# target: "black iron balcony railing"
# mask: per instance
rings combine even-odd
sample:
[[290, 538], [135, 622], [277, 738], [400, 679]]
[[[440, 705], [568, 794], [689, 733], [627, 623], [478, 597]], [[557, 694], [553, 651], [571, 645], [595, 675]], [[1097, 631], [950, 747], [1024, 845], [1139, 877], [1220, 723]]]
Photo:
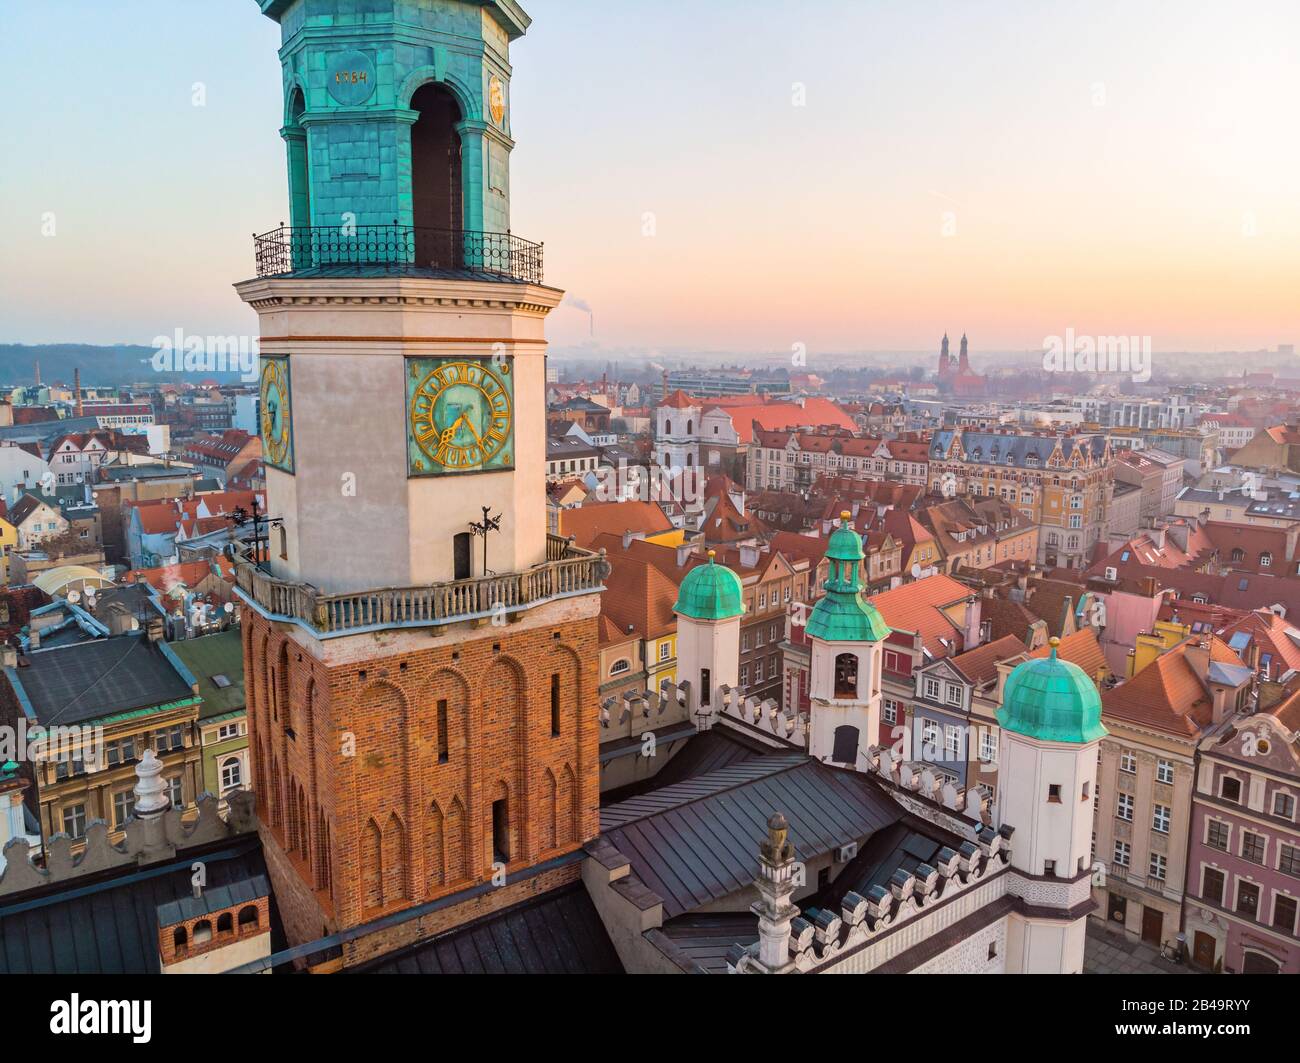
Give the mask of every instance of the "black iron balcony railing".
[[282, 227], [254, 238], [258, 278], [294, 276], [467, 276], [477, 279], [505, 280], [539, 284], [543, 282], [543, 246], [506, 233], [441, 230], [392, 224], [330, 227]]

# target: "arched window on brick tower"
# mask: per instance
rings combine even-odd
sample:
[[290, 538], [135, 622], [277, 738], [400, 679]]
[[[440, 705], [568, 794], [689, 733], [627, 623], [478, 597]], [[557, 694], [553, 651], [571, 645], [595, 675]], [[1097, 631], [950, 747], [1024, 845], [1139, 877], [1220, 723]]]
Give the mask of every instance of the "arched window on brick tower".
[[462, 266], [459, 234], [463, 229], [462, 144], [457, 128], [463, 117], [456, 101], [443, 86], [428, 83], [415, 91], [410, 108], [420, 114], [411, 131], [412, 196], [413, 222], [417, 229], [415, 247], [417, 266], [450, 269]]

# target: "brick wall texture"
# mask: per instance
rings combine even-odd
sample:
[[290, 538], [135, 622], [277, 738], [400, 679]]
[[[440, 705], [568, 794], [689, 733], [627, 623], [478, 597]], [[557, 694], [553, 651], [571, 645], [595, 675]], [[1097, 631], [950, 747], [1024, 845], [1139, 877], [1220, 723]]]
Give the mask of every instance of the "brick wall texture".
[[[428, 647], [395, 654], [376, 645], [375, 656], [327, 665], [281, 626], [244, 607], [243, 630], [253, 776], [265, 848], [278, 905], [291, 945], [318, 940], [323, 933], [352, 928], [493, 879], [496, 845], [506, 842], [508, 875], [579, 848], [599, 830], [599, 726], [596, 710], [597, 619], [568, 617], [561, 627], [489, 627], [442, 637]], [[472, 903], [478, 916], [505, 905], [524, 883], [495, 890]], [[494, 837], [494, 804], [500, 802], [506, 826], [506, 838]], [[436, 914], [451, 927], [466, 916]]]

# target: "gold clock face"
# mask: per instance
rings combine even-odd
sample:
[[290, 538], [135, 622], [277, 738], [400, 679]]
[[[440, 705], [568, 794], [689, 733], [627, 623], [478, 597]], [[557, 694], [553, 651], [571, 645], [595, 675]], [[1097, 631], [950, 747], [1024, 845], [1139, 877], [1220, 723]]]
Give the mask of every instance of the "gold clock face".
[[411, 361], [408, 388], [410, 470], [413, 475], [438, 475], [513, 469], [514, 415], [511, 359], [423, 359]]
[[287, 358], [263, 358], [260, 393], [260, 423], [264, 462], [287, 472], [293, 472], [292, 425], [290, 403], [289, 366]]
[[505, 114], [505, 101], [504, 86], [500, 79], [494, 75], [489, 81], [489, 103], [490, 111], [493, 121], [498, 127], [502, 127]]

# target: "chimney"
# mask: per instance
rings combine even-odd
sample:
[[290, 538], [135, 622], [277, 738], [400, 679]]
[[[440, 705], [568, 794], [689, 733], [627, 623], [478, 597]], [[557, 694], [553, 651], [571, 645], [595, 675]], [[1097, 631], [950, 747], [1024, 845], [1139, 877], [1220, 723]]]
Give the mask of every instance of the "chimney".
[[157, 643], [164, 641], [165, 635], [165, 622], [163, 618], [159, 617], [151, 617], [146, 622], [146, 636], [150, 642]]
[[693, 552], [693, 548], [691, 544], [687, 543], [683, 543], [676, 548], [676, 564], [678, 568], [685, 567]]
[[968, 651], [981, 645], [981, 637], [983, 633], [983, 626], [981, 620], [981, 599], [977, 596], [973, 596], [966, 601], [963, 636], [965, 642], [964, 649]]
[[1147, 576], [1143, 578], [1141, 586], [1144, 597], [1153, 598], [1158, 594], [1158, 587], [1156, 578], [1151, 576]]
[[80, 380], [80, 371], [78, 366], [74, 370], [74, 392], [75, 416], [79, 418], [83, 416], [83, 408], [81, 387]]

